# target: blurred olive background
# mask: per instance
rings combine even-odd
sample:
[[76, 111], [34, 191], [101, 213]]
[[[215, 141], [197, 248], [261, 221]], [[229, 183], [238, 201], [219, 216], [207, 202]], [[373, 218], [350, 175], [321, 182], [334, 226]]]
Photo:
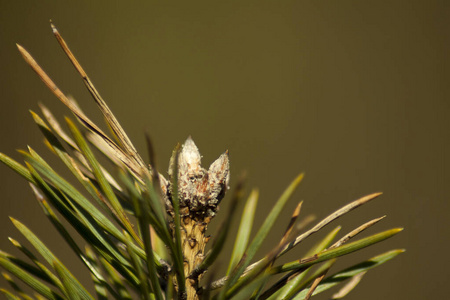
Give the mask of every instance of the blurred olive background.
[[[260, 225], [279, 194], [299, 172], [304, 171], [307, 176], [265, 246], [267, 252], [283, 231], [297, 201], [304, 200], [302, 216], [314, 213], [319, 219], [354, 199], [373, 192], [383, 191], [385, 195], [333, 223], [343, 226], [342, 234], [370, 219], [386, 214], [387, 218], [369, 232], [374, 233], [394, 227], [405, 227], [404, 232], [388, 241], [344, 258], [338, 266], [342, 268], [394, 248], [406, 248], [407, 252], [387, 264], [368, 273], [347, 299], [442, 299], [448, 295], [443, 286], [450, 278], [448, 249], [450, 230], [448, 194], [450, 106], [449, 100], [450, 6], [448, 1], [229, 1], [225, 3], [195, 2], [133, 2], [107, 1], [68, 3], [1, 0], [0, 5], [0, 79], [1, 95], [0, 126], [0, 151], [20, 160], [20, 155], [14, 150], [30, 145], [62, 171], [61, 163], [42, 145], [43, 138], [28, 113], [29, 109], [39, 111], [37, 103], [42, 102], [61, 118], [71, 114], [48, 90], [25, 63], [15, 47], [18, 42], [29, 51], [65, 93], [73, 95], [91, 118], [101, 124], [102, 118], [79, 77], [52, 35], [49, 24], [51, 18], [142, 154], [147, 158], [143, 132], [148, 131], [154, 142], [159, 168], [165, 173], [172, 148], [191, 134], [203, 155], [203, 161], [206, 167], [226, 149], [230, 151], [233, 186], [240, 172], [247, 170], [248, 188], [259, 187], [261, 195], [256, 226]], [[5, 166], [0, 166], [0, 249], [18, 254], [7, 239], [8, 235], [24, 242], [7, 217], [13, 216], [32, 228], [77, 274], [89, 282], [87, 274], [42, 213], [25, 181]], [[310, 243], [295, 250], [285, 259], [299, 259]], [[233, 245], [229, 242], [222, 262], [223, 268]], [[220, 215], [212, 224], [212, 230], [221, 220]], [[326, 300], [332, 292], [317, 297]], [[221, 211], [227, 211], [226, 197]]]

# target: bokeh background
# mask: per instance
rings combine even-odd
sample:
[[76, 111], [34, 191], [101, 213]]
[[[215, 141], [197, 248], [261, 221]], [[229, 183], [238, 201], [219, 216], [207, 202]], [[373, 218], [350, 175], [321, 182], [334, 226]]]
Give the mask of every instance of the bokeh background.
[[[450, 233], [449, 208], [449, 153], [450, 105], [449, 101], [450, 5], [448, 1], [282, 1], [167, 2], [80, 1], [76, 4], [48, 1], [12, 1], [0, 0], [0, 151], [20, 160], [20, 155], [14, 150], [30, 145], [55, 165], [61, 165], [43, 146], [42, 137], [28, 113], [29, 109], [38, 111], [37, 103], [42, 102], [58, 116], [71, 114], [47, 89], [22, 59], [15, 46], [16, 42], [27, 48], [64, 92], [73, 95], [93, 121], [102, 122], [100, 114], [79, 77], [53, 37], [48, 22], [52, 19], [144, 157], [146, 152], [143, 131], [148, 130], [154, 142], [159, 166], [165, 171], [173, 147], [191, 134], [202, 152], [204, 165], [208, 165], [226, 149], [230, 151], [233, 185], [239, 173], [246, 170], [248, 175], [248, 188], [259, 187], [261, 194], [256, 226], [260, 225], [279, 194], [299, 172], [305, 171], [306, 177], [265, 247], [269, 249], [284, 229], [291, 210], [299, 199], [305, 200], [302, 215], [315, 214], [319, 219], [352, 200], [373, 192], [383, 191], [385, 195], [333, 223], [343, 226], [342, 234], [370, 219], [386, 214], [387, 218], [369, 233], [373, 233], [399, 226], [406, 227], [402, 233], [390, 240], [343, 259], [340, 268], [394, 248], [407, 248], [406, 253], [369, 273], [347, 299], [443, 299], [449, 296], [446, 287], [450, 273], [448, 249]], [[25, 181], [5, 166], [0, 166], [0, 248], [9, 252], [15, 251], [7, 239], [8, 235], [24, 241], [7, 217], [13, 216], [32, 228], [82, 278], [86, 272], [43, 215]], [[309, 243], [289, 254], [288, 259], [299, 258]], [[228, 243], [225, 258], [233, 246]], [[317, 297], [327, 299], [332, 292]], [[219, 215], [212, 228], [221, 222]]]

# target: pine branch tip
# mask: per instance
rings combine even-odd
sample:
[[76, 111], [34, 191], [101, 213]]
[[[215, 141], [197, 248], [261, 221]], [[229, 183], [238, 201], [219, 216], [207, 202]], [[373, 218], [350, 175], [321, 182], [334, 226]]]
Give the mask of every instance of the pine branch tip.
[[[202, 155], [190, 134], [183, 143], [178, 143], [173, 152], [169, 163], [168, 180], [159, 174], [155, 166], [155, 153], [150, 135], [145, 131], [149, 160], [148, 165], [143, 161], [120, 125], [69, 48], [51, 19], [50, 24], [54, 36], [83, 80], [117, 139], [113, 140], [86, 116], [74, 99], [60, 90], [23, 46], [16, 43], [17, 48], [27, 63], [57, 98], [72, 111], [75, 117], [63, 116], [76, 145], [82, 144], [81, 158], [91, 157], [89, 145], [99, 147], [94, 138], [103, 140], [121, 163], [135, 176], [134, 181], [127, 182], [134, 197], [147, 196], [145, 189], [152, 189], [154, 181], [161, 189], [148, 198], [161, 206], [161, 212], [151, 207], [151, 212], [139, 221], [138, 229], [152, 227], [156, 234], [172, 253], [173, 270], [155, 253], [155, 265], [159, 268], [150, 281], [142, 285], [142, 291], [149, 295], [147, 288], [158, 286], [164, 282], [173, 289], [169, 293], [178, 294], [179, 299], [202, 299], [201, 289], [212, 286], [212, 276], [203, 287], [199, 284], [214, 259], [203, 267], [202, 262], [210, 258], [210, 253], [204, 253], [210, 237], [206, 235], [207, 226], [218, 210], [220, 202], [229, 188], [230, 168], [228, 148], [207, 168], [201, 166]], [[305, 175], [303, 171], [291, 179], [276, 205], [262, 234], [257, 233], [258, 240], [250, 244], [237, 259], [234, 269], [238, 275], [231, 273], [223, 293], [218, 294], [218, 299], [235, 295], [228, 292], [241, 284], [236, 282], [242, 274], [246, 275], [265, 258], [251, 265], [251, 261], [257, 250], [283, 207], [290, 200], [297, 202], [286, 230], [279, 244], [268, 257], [276, 259], [311, 235], [341, 216], [383, 194], [378, 192], [360, 197], [332, 213], [306, 232], [298, 234], [316, 218], [312, 214], [300, 217], [303, 200], [291, 199]], [[70, 184], [63, 181], [28, 144], [27, 150], [18, 150], [24, 157], [23, 165], [0, 153], [0, 159], [28, 180], [35, 196], [44, 211], [53, 204], [53, 193], [76, 202], [84, 200]], [[115, 212], [113, 217], [126, 220], [124, 228], [118, 228], [102, 223], [120, 242], [117, 255], [114, 248], [110, 250], [115, 259], [123, 260], [121, 252], [126, 246], [130, 260], [147, 259], [152, 256], [143, 250], [144, 245], [136, 245], [140, 237], [134, 230], [134, 224], [129, 223], [125, 209], [123, 215]], [[399, 227], [344, 245], [338, 249], [329, 249], [322, 254], [313, 256], [315, 260], [324, 260], [353, 252], [396, 235], [404, 229]], [[111, 189], [96, 160], [92, 157], [87, 164], [95, 167], [93, 180], [85, 182], [89, 192], [100, 197], [102, 191], [113, 199], [118, 212], [122, 213], [122, 202], [115, 200], [120, 196], [127, 200], [128, 195]], [[57, 139], [72, 145], [64, 139], [65, 131], [59, 128], [59, 122], [42, 103], [38, 102], [41, 115], [30, 109], [28, 110], [41, 131], [54, 134]], [[62, 153], [68, 155], [69, 167], [74, 168], [77, 176], [92, 175], [88, 166], [82, 172], [83, 162], [71, 162], [72, 157], [81, 160], [76, 150]], [[234, 211], [237, 201], [244, 198], [243, 188], [247, 175], [244, 170], [237, 179], [230, 212]], [[386, 217], [385, 215], [367, 222], [341, 238], [342, 244]], [[260, 189], [252, 188], [248, 197], [249, 214], [255, 215]], [[139, 283], [124, 265], [117, 274], [138, 287]], [[28, 227], [12, 217], [8, 218], [21, 233], [29, 231]], [[102, 253], [93, 254], [93, 249], [86, 247], [87, 258], [102, 261]], [[389, 259], [407, 250], [395, 249], [380, 257]], [[64, 266], [54, 262], [53, 266], [59, 275], [64, 274]], [[25, 249], [23, 245], [9, 237], [10, 242], [19, 249]], [[334, 239], [343, 226], [339, 225], [331, 233]], [[133, 267], [138, 275], [142, 268], [133, 260]], [[225, 222], [219, 226], [219, 234], [226, 231]], [[161, 293], [155, 293], [157, 300], [165, 298]], [[103, 214], [95, 212], [95, 217], [103, 219]], [[9, 259], [9, 254], [1, 252], [3, 258]], [[52, 150], [53, 145], [45, 140], [46, 145]], [[317, 263], [304, 260], [304, 265]], [[71, 209], [61, 206], [66, 211], [72, 213]], [[126, 175], [126, 168], [118, 170]], [[101, 190], [97, 190], [96, 183], [100, 183]], [[109, 268], [109, 261], [105, 259], [105, 266]], [[148, 271], [154, 261], [149, 260]], [[202, 272], [195, 273], [200, 265]], [[163, 276], [160, 268], [166, 268]], [[151, 243], [145, 247], [153, 249]], [[219, 240], [215, 239], [213, 248]], [[254, 296], [259, 297], [259, 291]]]

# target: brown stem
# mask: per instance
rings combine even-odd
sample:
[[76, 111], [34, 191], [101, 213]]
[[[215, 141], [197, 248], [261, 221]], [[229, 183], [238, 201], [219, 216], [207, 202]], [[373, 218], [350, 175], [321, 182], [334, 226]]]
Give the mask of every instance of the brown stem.
[[[192, 275], [196, 267], [201, 264], [204, 258], [205, 248], [210, 237], [205, 236], [207, 225], [211, 219], [209, 218], [202, 220], [195, 219], [188, 216], [182, 217], [181, 230], [182, 249], [184, 257], [184, 270], [186, 281], [185, 280], [186, 292], [185, 299], [190, 300], [198, 300], [201, 292], [199, 288], [199, 282], [203, 276], [204, 273]], [[174, 283], [178, 279], [174, 275]]]

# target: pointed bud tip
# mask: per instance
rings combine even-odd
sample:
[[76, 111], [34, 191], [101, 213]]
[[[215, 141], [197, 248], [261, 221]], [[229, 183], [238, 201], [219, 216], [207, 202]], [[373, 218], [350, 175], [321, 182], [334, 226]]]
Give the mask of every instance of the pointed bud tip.
[[200, 153], [191, 136], [189, 136], [186, 140], [182, 147], [179, 158], [180, 166], [181, 162], [185, 162], [191, 165], [192, 166], [197, 165], [195, 166], [200, 166], [201, 157]]
[[196, 147], [195, 143], [190, 135], [189, 135], [185, 142], [184, 141], [183, 147], [193, 147], [197, 148], [197, 145]]

